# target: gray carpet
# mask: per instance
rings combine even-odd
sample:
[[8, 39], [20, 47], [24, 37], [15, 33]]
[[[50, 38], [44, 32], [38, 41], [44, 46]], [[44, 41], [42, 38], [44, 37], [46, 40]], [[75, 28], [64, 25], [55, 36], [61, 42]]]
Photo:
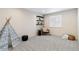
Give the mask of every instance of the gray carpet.
[[21, 44], [19, 44], [15, 47], [12, 49], [9, 50], [14, 51], [78, 51], [79, 49], [79, 42], [77, 41], [72, 41], [65, 39], [60, 38], [62, 37], [54, 36], [38, 36], [30, 38], [29, 37], [28, 41], [23, 41], [25, 42], [21, 41], [20, 43]]

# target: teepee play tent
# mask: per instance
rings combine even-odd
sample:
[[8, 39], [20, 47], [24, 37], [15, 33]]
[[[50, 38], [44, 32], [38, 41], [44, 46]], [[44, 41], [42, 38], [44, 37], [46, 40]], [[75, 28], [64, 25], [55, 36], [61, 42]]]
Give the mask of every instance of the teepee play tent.
[[6, 18], [7, 21], [0, 32], [0, 50], [8, 50], [8, 48], [10, 48], [14, 47], [19, 43], [20, 39], [12, 27], [9, 21], [11, 20], [11, 16], [10, 18]]

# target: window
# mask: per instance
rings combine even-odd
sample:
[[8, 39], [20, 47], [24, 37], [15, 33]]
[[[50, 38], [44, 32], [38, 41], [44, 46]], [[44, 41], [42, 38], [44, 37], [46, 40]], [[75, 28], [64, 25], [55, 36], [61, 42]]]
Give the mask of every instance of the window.
[[58, 15], [54, 16], [50, 16], [49, 19], [49, 27], [62, 27], [62, 15]]

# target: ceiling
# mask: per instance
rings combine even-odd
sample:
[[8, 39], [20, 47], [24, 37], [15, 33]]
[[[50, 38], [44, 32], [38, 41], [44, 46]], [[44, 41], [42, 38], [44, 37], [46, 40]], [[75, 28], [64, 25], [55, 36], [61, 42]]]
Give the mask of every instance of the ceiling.
[[74, 8], [26, 8], [27, 10], [37, 14], [48, 14], [58, 12], [66, 10], [72, 9]]

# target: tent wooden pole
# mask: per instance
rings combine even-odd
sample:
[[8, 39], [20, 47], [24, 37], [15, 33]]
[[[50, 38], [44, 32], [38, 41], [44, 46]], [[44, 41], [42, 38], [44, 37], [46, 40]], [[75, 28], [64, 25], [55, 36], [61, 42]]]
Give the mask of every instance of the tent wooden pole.
[[3, 31], [3, 30], [7, 24], [8, 24], [11, 19], [11, 17], [7, 18], [6, 16], [6, 20], [7, 20], [2, 29], [0, 32], [0, 37], [1, 35]]

